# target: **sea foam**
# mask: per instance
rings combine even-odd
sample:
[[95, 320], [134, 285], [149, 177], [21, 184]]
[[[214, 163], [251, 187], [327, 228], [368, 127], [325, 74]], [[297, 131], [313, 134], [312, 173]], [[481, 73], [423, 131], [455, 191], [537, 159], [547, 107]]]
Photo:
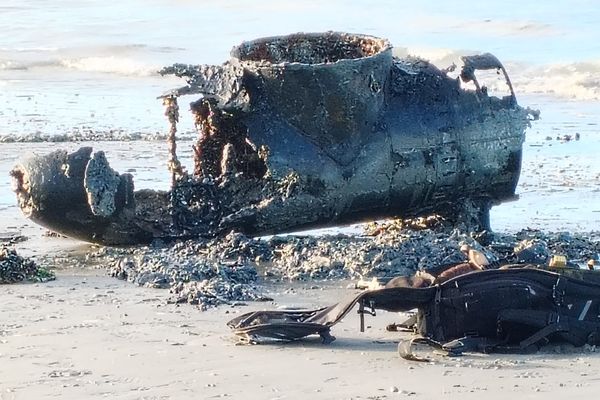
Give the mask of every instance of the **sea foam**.
[[[600, 101], [600, 59], [572, 62], [541, 64], [534, 64], [517, 61], [502, 60], [517, 94], [534, 94], [560, 97], [558, 98], [587, 101]], [[404, 57], [411, 55], [427, 59], [440, 68], [447, 68], [454, 63], [458, 67], [453, 76], [457, 76], [462, 64], [461, 57], [482, 53], [474, 50], [461, 50], [438, 48], [405, 48], [394, 49], [395, 56]], [[484, 82], [486, 86], [493, 91], [504, 91], [504, 85], [503, 78]]]
[[153, 65], [149, 63], [145, 63], [129, 57], [107, 56], [93, 56], [89, 57], [71, 58], [28, 61], [4, 60], [0, 60], [0, 71], [26, 71], [45, 72], [41, 70], [60, 70], [104, 73], [125, 76], [141, 76], [145, 77], [150, 76], [157, 75], [156, 71], [160, 68], [160, 65]]
[[127, 57], [105, 56], [88, 57], [72, 59], [60, 60], [59, 64], [67, 69], [88, 72], [95, 72], [108, 73], [117, 75], [134, 76], [148, 76], [157, 75], [157, 71], [160, 67], [156, 65], [150, 65]]

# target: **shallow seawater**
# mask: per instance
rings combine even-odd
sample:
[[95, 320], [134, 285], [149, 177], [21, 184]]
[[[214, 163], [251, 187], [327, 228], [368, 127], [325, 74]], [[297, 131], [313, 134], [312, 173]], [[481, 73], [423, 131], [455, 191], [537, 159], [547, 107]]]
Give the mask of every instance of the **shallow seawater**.
[[[517, 189], [519, 200], [494, 207], [491, 214], [493, 229], [514, 231], [527, 227], [549, 230], [564, 230], [583, 231], [600, 230], [600, 102], [561, 102], [545, 98], [536, 103], [536, 99], [525, 95], [520, 102], [524, 104], [530, 104], [542, 110], [541, 120], [534, 122], [528, 131], [524, 148], [521, 176]], [[570, 141], [562, 140], [566, 137], [572, 137]], [[579, 133], [580, 140], [573, 139]]]
[[[465, 53], [492, 52], [505, 64], [521, 104], [542, 110], [541, 118], [527, 131], [521, 179], [517, 191], [521, 199], [492, 209], [492, 224], [495, 229], [512, 230], [528, 227], [556, 230], [600, 230], [600, 42], [591, 38], [600, 37], [600, 10], [594, 1], [554, 2], [542, 5], [515, 1], [441, 2], [431, 0], [401, 4], [390, 0], [364, 1], [240, 1], [215, 2], [180, 0], [125, 0], [121, 2], [58, 0], [50, 3], [40, 0], [4, 0], [0, 6], [0, 24], [5, 34], [0, 37], [0, 138], [36, 134], [53, 136], [67, 133], [96, 132], [99, 137], [116, 132], [124, 137], [149, 136], [167, 130], [162, 108], [156, 97], [167, 90], [184, 84], [181, 80], [157, 76], [156, 69], [175, 62], [217, 64], [227, 60], [231, 47], [247, 39], [303, 31], [336, 30], [372, 34], [390, 39], [398, 55], [412, 54], [430, 59], [440, 67], [447, 67]], [[167, 189], [169, 178], [166, 169], [166, 146], [161, 142], [125, 141], [92, 143], [96, 150], [104, 150], [115, 170], [134, 174], [136, 188]], [[0, 214], [18, 212], [7, 171], [24, 151], [44, 153], [59, 148], [77, 149], [80, 143], [0, 143]], [[181, 131], [192, 131], [192, 122], [184, 107], [189, 97], [181, 100], [182, 112]], [[190, 166], [191, 142], [179, 142], [179, 154]], [[578, 134], [581, 139], [568, 141], [556, 139]], [[502, 83], [487, 82], [493, 90]]]

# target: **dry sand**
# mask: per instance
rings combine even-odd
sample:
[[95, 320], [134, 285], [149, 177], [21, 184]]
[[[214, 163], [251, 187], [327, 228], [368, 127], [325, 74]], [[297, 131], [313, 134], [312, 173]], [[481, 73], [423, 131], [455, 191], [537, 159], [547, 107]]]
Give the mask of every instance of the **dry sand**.
[[[168, 291], [138, 287], [106, 276], [104, 269], [57, 269], [57, 281], [40, 284], [20, 284], [0, 287], [2, 318], [0, 325], [0, 399], [85, 399], [89, 398], [150, 399], [230, 398], [235, 399], [318, 399], [469, 398], [504, 399], [508, 396], [523, 398], [591, 398], [600, 387], [600, 355], [587, 348], [554, 347], [534, 355], [493, 355], [469, 354], [454, 359], [433, 354], [433, 363], [421, 363], [402, 360], [396, 352], [397, 342], [411, 334], [384, 331], [386, 324], [404, 319], [400, 314], [382, 312], [375, 318], [367, 317], [367, 331], [360, 334], [357, 314], [351, 313], [331, 332], [338, 338], [333, 344], [323, 345], [317, 337], [290, 344], [239, 345], [225, 324], [239, 312], [283, 306], [316, 307], [332, 303], [352, 293], [347, 287], [348, 282], [295, 284], [266, 287], [267, 294], [277, 300], [270, 303], [256, 303], [235, 307], [223, 306], [203, 312], [191, 305], [167, 305]], [[59, 255], [81, 253], [81, 246], [73, 244], [58, 251]], [[46, 240], [51, 243], [61, 239]]]

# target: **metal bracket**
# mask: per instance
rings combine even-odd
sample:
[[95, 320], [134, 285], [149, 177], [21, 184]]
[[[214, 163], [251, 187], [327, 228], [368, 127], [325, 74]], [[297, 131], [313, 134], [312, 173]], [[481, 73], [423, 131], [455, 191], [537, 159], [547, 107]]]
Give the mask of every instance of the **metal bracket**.
[[369, 301], [369, 310], [365, 310], [365, 300], [361, 299], [359, 302], [359, 308], [357, 311], [358, 315], [359, 313], [360, 321], [360, 332], [364, 332], [365, 328], [364, 319], [364, 314], [368, 314], [372, 316], [376, 316], [376, 311], [374, 307], [374, 301], [372, 300]]
[[475, 74], [475, 70], [489, 70], [493, 69], [500, 70], [503, 72], [505, 79], [511, 95], [512, 101], [516, 104], [516, 98], [512, 84], [506, 71], [501, 62], [493, 55], [489, 53], [484, 53], [484, 54], [469, 56], [465, 56], [461, 57], [464, 64], [461, 71], [460, 76], [463, 82], [468, 82], [473, 81], [478, 95], [484, 93], [477, 80]]
[[564, 304], [564, 297], [566, 293], [566, 291], [567, 281], [563, 279], [559, 276], [556, 282], [553, 286], [552, 293], [552, 297], [556, 305], [560, 307]]

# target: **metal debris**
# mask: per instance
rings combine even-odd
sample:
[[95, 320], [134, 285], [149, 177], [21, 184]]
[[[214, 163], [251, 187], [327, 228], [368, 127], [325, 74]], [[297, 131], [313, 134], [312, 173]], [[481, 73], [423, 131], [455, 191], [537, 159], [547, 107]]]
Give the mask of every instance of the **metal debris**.
[[414, 341], [426, 343], [450, 356], [460, 355], [464, 352], [532, 352], [551, 342], [569, 343], [575, 346], [598, 346], [600, 325], [596, 312], [589, 312], [591, 305], [600, 302], [600, 278], [595, 271], [581, 270], [580, 277], [534, 268], [485, 270], [460, 275], [438, 285], [427, 287], [389, 287], [365, 291], [339, 303], [313, 310], [274, 311], [256, 311], [243, 314], [229, 321], [228, 325], [243, 343], [257, 343], [265, 339], [294, 341], [312, 334], [318, 334], [325, 345], [335, 340], [329, 330], [340, 321], [358, 304], [361, 333], [365, 327], [364, 314], [375, 316], [378, 309], [393, 312], [404, 312], [417, 309], [417, 315], [402, 323], [389, 326], [391, 332], [401, 326], [422, 336], [399, 342], [398, 351], [402, 357], [414, 361], [428, 361], [414, 355], [411, 350]]
[[[463, 79], [476, 81], [477, 91], [462, 89], [459, 78], [454, 79], [425, 60], [414, 58], [394, 59], [389, 41], [368, 35], [328, 32], [264, 38], [242, 43], [231, 51], [231, 59], [219, 66], [176, 64], [160, 72], [185, 78], [188, 84], [163, 96], [169, 123], [168, 146], [172, 188], [168, 193], [147, 190], [134, 192], [132, 178], [124, 174], [99, 196], [107, 206], [95, 207], [95, 197], [82, 196], [86, 169], [100, 153], [91, 156], [91, 149], [69, 154], [62, 152], [27, 159], [16, 165], [12, 173], [20, 206], [31, 220], [65, 235], [102, 244], [135, 244], [167, 239], [221, 236], [234, 229], [250, 235], [275, 233], [388, 217], [414, 217], [435, 213], [474, 232], [489, 229], [489, 208], [513, 197], [519, 175], [524, 131], [537, 114], [516, 104], [514, 93], [504, 98], [490, 96], [475, 79], [476, 69], [499, 69], [509, 79], [501, 63], [491, 54], [464, 58]], [[201, 97], [190, 104], [198, 134], [194, 147], [194, 171], [187, 175], [176, 157], [176, 133], [179, 116], [177, 96], [200, 93]], [[49, 207], [60, 200], [65, 207]]]

